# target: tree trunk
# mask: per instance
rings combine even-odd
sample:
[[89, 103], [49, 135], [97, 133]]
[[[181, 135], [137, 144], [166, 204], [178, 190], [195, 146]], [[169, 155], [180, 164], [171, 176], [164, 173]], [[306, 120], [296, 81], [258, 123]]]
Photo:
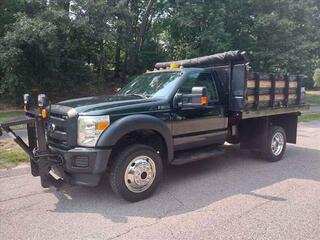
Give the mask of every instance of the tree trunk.
[[121, 32], [121, 28], [119, 28], [117, 32], [117, 39], [115, 51], [115, 63], [114, 76], [115, 78], [119, 78], [120, 66], [120, 54], [121, 50], [120, 46], [121, 34], [120, 36]]
[[103, 40], [101, 40], [100, 43], [100, 52], [99, 67], [99, 81], [102, 82], [103, 82], [104, 78], [104, 66], [105, 56], [104, 49]]
[[138, 62], [139, 54], [142, 46], [144, 35], [145, 37], [146, 29], [149, 17], [151, 13], [152, 8], [156, 0], [149, 0], [148, 4], [147, 4], [145, 13], [142, 19], [142, 21], [139, 28], [139, 31], [135, 45], [133, 59], [133, 65], [135, 66]]
[[[121, 46], [122, 28], [120, 25], [117, 29], [117, 39], [115, 51], [115, 63], [114, 76], [115, 78], [119, 78], [120, 76], [120, 60]], [[122, 8], [127, 8], [129, 3], [129, 0], [122, 0], [118, 3], [117, 7], [121, 9]], [[119, 19], [123, 18], [123, 16], [119, 15]]]
[[124, 72], [127, 73], [128, 73], [128, 50], [127, 48], [125, 52], [124, 63]]

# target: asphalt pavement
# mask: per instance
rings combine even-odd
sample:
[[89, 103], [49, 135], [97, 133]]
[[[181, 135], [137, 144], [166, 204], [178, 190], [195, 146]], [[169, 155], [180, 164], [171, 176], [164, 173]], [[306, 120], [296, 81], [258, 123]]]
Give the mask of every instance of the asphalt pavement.
[[[27, 136], [27, 130], [25, 129], [21, 129], [17, 130], [14, 130], [14, 131], [16, 135], [21, 137], [22, 138], [26, 138]], [[4, 140], [11, 139], [11, 138], [7, 133], [3, 131], [3, 135], [1, 137], [0, 135], [0, 140]]]
[[169, 167], [165, 173], [164, 180], [155, 195], [149, 199], [136, 203], [128, 203], [113, 195], [106, 179], [96, 188], [77, 187], [65, 187], [57, 192], [54, 188], [46, 189], [41, 188], [39, 178], [32, 177], [27, 168], [21, 168], [9, 171], [0, 171], [0, 239], [163, 239], [309, 239], [320, 240], [320, 122], [299, 124], [298, 145], [288, 145], [286, 155], [281, 162], [269, 163], [257, 158], [249, 152], [239, 150], [239, 146], [226, 146], [226, 154], [215, 158], [177, 167]]

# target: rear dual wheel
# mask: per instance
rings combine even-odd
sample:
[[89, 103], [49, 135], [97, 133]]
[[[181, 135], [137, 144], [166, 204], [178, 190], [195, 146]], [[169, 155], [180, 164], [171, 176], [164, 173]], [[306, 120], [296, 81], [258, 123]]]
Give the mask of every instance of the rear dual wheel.
[[279, 126], [271, 126], [268, 133], [268, 138], [266, 150], [264, 153], [264, 157], [267, 161], [274, 162], [281, 160], [285, 152], [286, 148], [286, 134], [283, 128]]
[[146, 145], [139, 144], [135, 144], [124, 149], [114, 160], [109, 178], [110, 184], [114, 192], [127, 200], [133, 202], [139, 201], [149, 197], [156, 189], [162, 177], [163, 167], [162, 161], [160, 155], [152, 148]]

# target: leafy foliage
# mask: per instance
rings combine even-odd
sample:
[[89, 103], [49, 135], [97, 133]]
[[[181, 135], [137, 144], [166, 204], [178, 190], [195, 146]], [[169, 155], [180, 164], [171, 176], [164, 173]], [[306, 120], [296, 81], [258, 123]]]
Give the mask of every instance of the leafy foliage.
[[312, 78], [315, 70], [320, 64], [320, 5], [318, 0], [228, 0], [224, 1], [212, 0], [119, 0], [26, 0], [3, 0], [0, 4], [0, 88], [1, 98], [19, 102], [21, 94], [32, 90], [45, 92], [54, 97], [65, 95], [84, 89], [87, 95], [91, 94], [89, 90], [93, 85], [97, 89], [103, 89], [107, 86], [120, 84], [129, 77], [137, 74], [148, 68], [152, 68], [155, 62], [160, 61], [201, 56], [234, 49], [248, 51], [252, 68], [257, 71], [270, 72], [287, 72], [307, 75], [305, 84], [308, 88], [313, 86]]

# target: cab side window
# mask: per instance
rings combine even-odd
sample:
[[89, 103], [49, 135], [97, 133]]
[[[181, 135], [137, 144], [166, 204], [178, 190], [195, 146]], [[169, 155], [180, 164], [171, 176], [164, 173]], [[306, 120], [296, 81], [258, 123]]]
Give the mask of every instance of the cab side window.
[[217, 91], [216, 86], [214, 82], [210, 73], [191, 73], [188, 77], [186, 81], [184, 82], [183, 86], [180, 87], [180, 93], [187, 94], [191, 94], [192, 92], [192, 88], [195, 87], [206, 87], [207, 89], [208, 98], [210, 102], [216, 102], [219, 100]]

